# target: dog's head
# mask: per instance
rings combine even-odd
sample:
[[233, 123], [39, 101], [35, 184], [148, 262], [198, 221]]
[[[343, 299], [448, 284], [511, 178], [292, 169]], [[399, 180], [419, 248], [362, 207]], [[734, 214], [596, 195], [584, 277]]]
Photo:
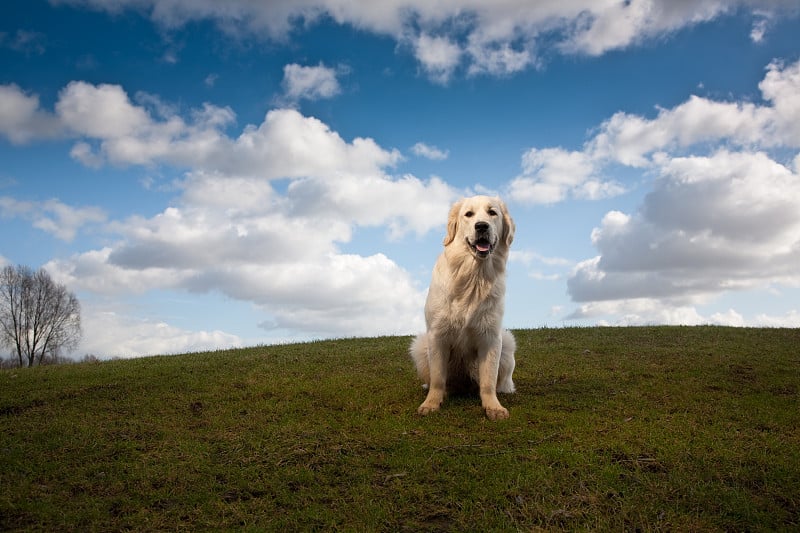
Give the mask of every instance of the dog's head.
[[444, 240], [444, 245], [463, 243], [477, 259], [484, 259], [492, 255], [498, 250], [507, 251], [513, 239], [515, 228], [514, 224], [503, 201], [496, 197], [480, 196], [462, 199], [451, 207], [447, 227], [447, 234]]

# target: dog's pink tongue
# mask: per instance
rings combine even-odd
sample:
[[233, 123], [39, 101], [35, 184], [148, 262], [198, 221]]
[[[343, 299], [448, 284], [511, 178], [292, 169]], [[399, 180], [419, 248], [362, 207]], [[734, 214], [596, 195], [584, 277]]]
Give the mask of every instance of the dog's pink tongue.
[[483, 252], [487, 252], [490, 250], [490, 246], [485, 244], [481, 244], [476, 244], [475, 246], [478, 251]]

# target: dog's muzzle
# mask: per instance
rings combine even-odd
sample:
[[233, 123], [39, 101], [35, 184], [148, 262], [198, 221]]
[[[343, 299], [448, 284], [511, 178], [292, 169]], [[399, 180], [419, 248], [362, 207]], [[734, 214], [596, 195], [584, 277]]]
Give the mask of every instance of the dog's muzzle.
[[485, 258], [493, 252], [494, 246], [491, 237], [490, 225], [485, 222], [477, 222], [475, 225], [475, 236], [473, 241], [471, 242], [467, 238], [467, 243], [479, 258]]

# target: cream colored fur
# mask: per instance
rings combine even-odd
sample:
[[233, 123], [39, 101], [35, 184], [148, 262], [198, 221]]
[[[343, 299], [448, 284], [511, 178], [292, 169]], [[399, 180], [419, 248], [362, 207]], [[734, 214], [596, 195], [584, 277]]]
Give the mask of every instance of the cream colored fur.
[[419, 414], [426, 415], [439, 409], [449, 389], [468, 383], [477, 385], [486, 415], [492, 420], [508, 418], [509, 412], [498, 400], [497, 393], [513, 393], [515, 388], [512, 378], [515, 362], [514, 354], [516, 346], [513, 334], [502, 328], [505, 288], [505, 270], [510, 246], [516, 229], [504, 203], [498, 198], [477, 196], [461, 200], [451, 207], [443, 250], [435, 264], [425, 307], [427, 331], [413, 341], [409, 350], [419, 376], [427, 387], [427, 397], [418, 410]]

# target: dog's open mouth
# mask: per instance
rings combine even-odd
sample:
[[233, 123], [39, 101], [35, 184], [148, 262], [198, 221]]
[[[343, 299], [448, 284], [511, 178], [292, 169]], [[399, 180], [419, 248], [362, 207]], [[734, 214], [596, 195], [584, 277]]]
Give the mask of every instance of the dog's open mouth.
[[476, 239], [474, 243], [468, 243], [478, 257], [484, 258], [491, 254], [493, 250], [493, 245], [489, 239], [483, 237]]

